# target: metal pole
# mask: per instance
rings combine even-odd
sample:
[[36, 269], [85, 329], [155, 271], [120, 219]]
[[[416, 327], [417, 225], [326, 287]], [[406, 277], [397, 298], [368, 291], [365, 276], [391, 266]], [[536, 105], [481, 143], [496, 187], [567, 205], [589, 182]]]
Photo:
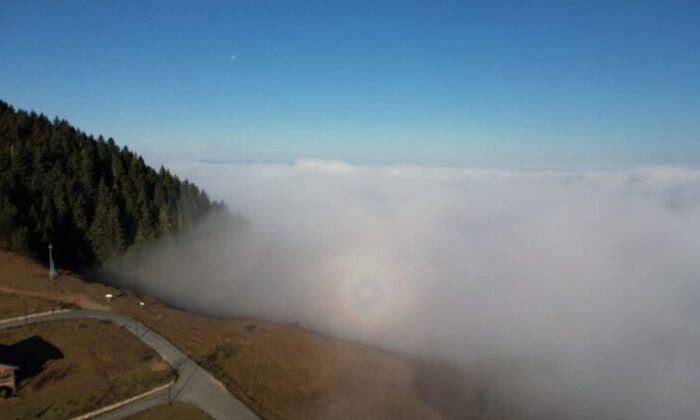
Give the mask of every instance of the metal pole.
[[52, 279], [58, 276], [58, 273], [55, 267], [55, 264], [53, 259], [52, 252], [53, 247], [52, 244], [49, 244], [49, 275], [50, 279]]

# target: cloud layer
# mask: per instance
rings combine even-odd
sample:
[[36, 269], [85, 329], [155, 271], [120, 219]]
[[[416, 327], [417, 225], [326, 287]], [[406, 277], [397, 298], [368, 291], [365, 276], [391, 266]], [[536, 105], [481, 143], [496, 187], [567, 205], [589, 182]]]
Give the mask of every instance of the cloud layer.
[[148, 281], [134, 285], [200, 311], [219, 314], [243, 314], [287, 322], [298, 322], [312, 329], [418, 355], [445, 358], [465, 366], [484, 360], [527, 360], [533, 364], [522, 377], [511, 378], [539, 402], [549, 401], [578, 418], [698, 418], [700, 411], [696, 401], [700, 385], [700, 171], [675, 168], [644, 168], [626, 171], [538, 171], [453, 169], [407, 166], [356, 166], [342, 162], [302, 160], [290, 165], [177, 163], [170, 165], [175, 172], [199, 184], [247, 220], [243, 228], [212, 219], [178, 245], [167, 243], [113, 266], [139, 271]]

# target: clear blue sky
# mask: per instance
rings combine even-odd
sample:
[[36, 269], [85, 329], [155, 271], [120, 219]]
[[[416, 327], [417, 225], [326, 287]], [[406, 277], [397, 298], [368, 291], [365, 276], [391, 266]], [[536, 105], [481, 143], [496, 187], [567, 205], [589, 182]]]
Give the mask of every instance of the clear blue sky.
[[49, 1], [7, 0], [0, 2], [0, 98], [18, 106], [65, 118], [88, 132], [107, 135], [154, 160], [181, 159], [287, 161], [303, 157], [371, 163], [416, 163], [454, 165], [587, 165], [700, 164], [700, 1], [565, 0], [555, 1], [270, 1]]

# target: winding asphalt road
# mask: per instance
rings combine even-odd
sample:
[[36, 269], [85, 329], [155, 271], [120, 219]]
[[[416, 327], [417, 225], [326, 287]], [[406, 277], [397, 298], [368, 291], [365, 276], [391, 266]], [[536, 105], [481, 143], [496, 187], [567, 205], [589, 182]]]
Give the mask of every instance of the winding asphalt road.
[[209, 373], [162, 336], [134, 319], [127, 316], [112, 312], [89, 310], [74, 310], [0, 324], [0, 330], [35, 323], [58, 320], [68, 320], [84, 318], [94, 318], [108, 320], [123, 327], [157, 352], [171, 366], [177, 371], [178, 379], [171, 388], [134, 402], [98, 417], [98, 419], [119, 419], [157, 405], [168, 403], [169, 398], [183, 402], [193, 404], [206, 412], [215, 419], [257, 419], [258, 417], [236, 398], [217, 380]]

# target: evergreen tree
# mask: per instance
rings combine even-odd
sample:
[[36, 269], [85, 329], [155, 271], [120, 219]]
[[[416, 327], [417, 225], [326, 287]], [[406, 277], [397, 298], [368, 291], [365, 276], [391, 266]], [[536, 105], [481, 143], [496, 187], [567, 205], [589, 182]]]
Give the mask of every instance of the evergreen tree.
[[135, 240], [136, 243], [142, 243], [150, 241], [154, 239], [158, 236], [158, 230], [155, 212], [149, 203], [144, 203], [141, 212], [141, 217], [139, 220]]
[[124, 249], [124, 242], [119, 210], [105, 183], [101, 182], [98, 189], [97, 203], [95, 211], [95, 216], [89, 231], [88, 236], [91, 243], [95, 255], [100, 262], [104, 261], [111, 255], [112, 255]]
[[223, 208], [222, 204], [210, 201], [206, 194], [188, 181], [181, 181], [162, 166], [158, 172], [147, 166], [141, 157], [126, 148], [119, 148], [112, 138], [89, 136], [75, 129], [67, 122], [56, 118], [52, 121], [42, 115], [15, 109], [0, 100], [0, 247], [44, 258], [48, 243], [61, 241], [61, 245], [55, 249], [57, 258], [65, 264], [82, 267], [101, 262], [130, 246], [154, 240], [161, 235], [176, 235], [199, 220], [210, 211]]

